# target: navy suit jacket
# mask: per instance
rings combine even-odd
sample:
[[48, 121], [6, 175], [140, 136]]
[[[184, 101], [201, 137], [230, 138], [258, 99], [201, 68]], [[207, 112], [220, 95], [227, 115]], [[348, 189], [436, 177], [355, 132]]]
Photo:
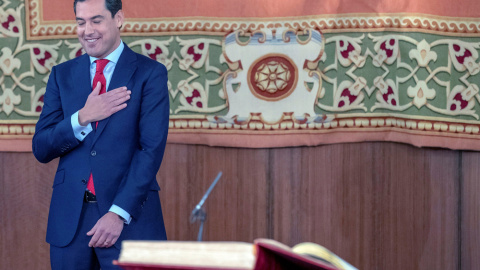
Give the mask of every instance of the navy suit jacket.
[[161, 64], [134, 52], [126, 45], [116, 65], [109, 87], [109, 91], [125, 85], [132, 92], [126, 108], [99, 122], [97, 129], [93, 131], [81, 142], [75, 138], [71, 123], [71, 116], [85, 105], [88, 96], [91, 92], [90, 63], [88, 55], [84, 55], [56, 66], [51, 71], [44, 98], [44, 106], [32, 142], [34, 155], [41, 162], [45, 163], [60, 156], [58, 168], [54, 180], [48, 223], [46, 240], [51, 244], [60, 247], [68, 245], [74, 237], [80, 217], [86, 185], [91, 172], [93, 176], [100, 214], [105, 214], [114, 203], [129, 213], [132, 217], [131, 223], [125, 226], [116, 246], [124, 239], [155, 240], [166, 239], [165, 231], [158, 192], [159, 187], [155, 178], [163, 157], [168, 132], [169, 112], [169, 101], [166, 68]]

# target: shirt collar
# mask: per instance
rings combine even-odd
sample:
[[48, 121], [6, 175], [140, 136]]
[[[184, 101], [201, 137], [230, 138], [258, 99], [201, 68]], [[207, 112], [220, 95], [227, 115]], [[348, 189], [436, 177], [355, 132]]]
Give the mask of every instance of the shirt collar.
[[[124, 47], [124, 45], [123, 41], [121, 41], [119, 46], [112, 52], [107, 56], [103, 59], [106, 59], [116, 64], [117, 63], [120, 56], [123, 51]], [[89, 56], [90, 62], [91, 64], [99, 58], [97, 58]]]

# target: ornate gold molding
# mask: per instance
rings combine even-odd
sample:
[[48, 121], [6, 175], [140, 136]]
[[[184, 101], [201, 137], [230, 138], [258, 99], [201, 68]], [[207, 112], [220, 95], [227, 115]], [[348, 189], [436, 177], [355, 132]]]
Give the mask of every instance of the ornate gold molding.
[[30, 138], [34, 134], [36, 121], [24, 121], [20, 120], [16, 121], [16, 122], [12, 120], [13, 121], [0, 121], [0, 139], [20, 139], [26, 137]]
[[[205, 117], [179, 117], [171, 118], [169, 122], [170, 132], [174, 133], [193, 132], [205, 133], [212, 132], [219, 132], [227, 134], [231, 132], [236, 134], [240, 131], [247, 131], [265, 132], [282, 131], [293, 134], [310, 133], [314, 132], [325, 133], [347, 129], [357, 129], [365, 131], [390, 130], [403, 130], [412, 133], [418, 132], [424, 136], [428, 132], [439, 132], [446, 135], [459, 136], [464, 135], [477, 136], [480, 132], [480, 124], [466, 123], [419, 119], [410, 119], [398, 117], [383, 117], [379, 116], [367, 117], [350, 117], [333, 119], [332, 121], [323, 123], [304, 123], [286, 114], [279, 123], [267, 123], [262, 120], [261, 116], [255, 115], [247, 121], [230, 124], [232, 123], [213, 122]], [[0, 123], [0, 138], [21, 138], [21, 136], [33, 136], [35, 129], [35, 123], [6, 123]]]
[[271, 132], [287, 134], [310, 134], [315, 133], [319, 134], [333, 132], [352, 130], [367, 132], [388, 131], [402, 131], [406, 133], [422, 135], [427, 135], [433, 133], [437, 135], [450, 137], [466, 137], [477, 138], [480, 131], [480, 124], [443, 121], [428, 119], [416, 119], [391, 116], [353, 117], [337, 118], [327, 122], [319, 122], [307, 123], [285, 114], [283, 118], [277, 123], [268, 123], [262, 119], [261, 115], [253, 115], [248, 121], [231, 123], [221, 121], [213, 122], [206, 117], [202, 119], [196, 118], [183, 118], [179, 117], [171, 118], [169, 123], [170, 133], [207, 133], [238, 134], [241, 130], [244, 134], [254, 130], [256, 134], [267, 134]]

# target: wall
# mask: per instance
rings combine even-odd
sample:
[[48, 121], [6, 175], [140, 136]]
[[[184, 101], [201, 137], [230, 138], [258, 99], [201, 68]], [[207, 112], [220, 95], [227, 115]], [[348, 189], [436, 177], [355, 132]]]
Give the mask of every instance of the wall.
[[[471, 269], [480, 264], [480, 204], [478, 199], [480, 192], [479, 173], [480, 153], [474, 152], [418, 148], [408, 145], [393, 143], [376, 142], [372, 143], [337, 144], [314, 147], [263, 149], [244, 149], [172, 144], [167, 145], [165, 158], [157, 178], [162, 188], [160, 193], [169, 240], [196, 240], [199, 224], [189, 224], [189, 215], [219, 171], [223, 171], [223, 176], [205, 204], [208, 216], [204, 234], [204, 240], [225, 240], [250, 242], [259, 237], [273, 238], [291, 246], [299, 242], [310, 241], [322, 244], [360, 269]], [[37, 162], [30, 153], [15, 153], [1, 152], [0, 158], [0, 269], [49, 269], [48, 246], [44, 241], [52, 181], [57, 161], [45, 165]]]

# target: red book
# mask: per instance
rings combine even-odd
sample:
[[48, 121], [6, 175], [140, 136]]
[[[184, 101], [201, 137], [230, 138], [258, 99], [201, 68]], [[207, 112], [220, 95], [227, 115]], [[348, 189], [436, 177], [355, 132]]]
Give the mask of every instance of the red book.
[[[119, 260], [113, 263], [127, 270], [165, 270], [169, 269], [176, 270], [206, 269], [211, 270], [219, 269], [234, 270], [282, 270], [287, 269], [310, 270], [331, 270], [352, 269], [356, 268], [343, 268], [337, 261], [329, 262], [330, 257], [323, 259], [321, 254], [316, 256], [317, 258], [296, 253], [289, 247], [271, 239], [257, 239], [254, 244], [238, 242], [189, 242], [167, 241], [123, 241]], [[332, 252], [328, 254], [337, 257]], [[324, 250], [322, 246], [316, 245]]]
[[308, 256], [295, 253], [288, 247], [273, 240], [263, 239], [259, 239], [254, 242], [257, 248], [256, 262], [253, 270], [288, 270], [292, 269], [299, 270], [339, 270], [339, 268], [335, 268], [333, 265], [325, 261], [318, 260]]

